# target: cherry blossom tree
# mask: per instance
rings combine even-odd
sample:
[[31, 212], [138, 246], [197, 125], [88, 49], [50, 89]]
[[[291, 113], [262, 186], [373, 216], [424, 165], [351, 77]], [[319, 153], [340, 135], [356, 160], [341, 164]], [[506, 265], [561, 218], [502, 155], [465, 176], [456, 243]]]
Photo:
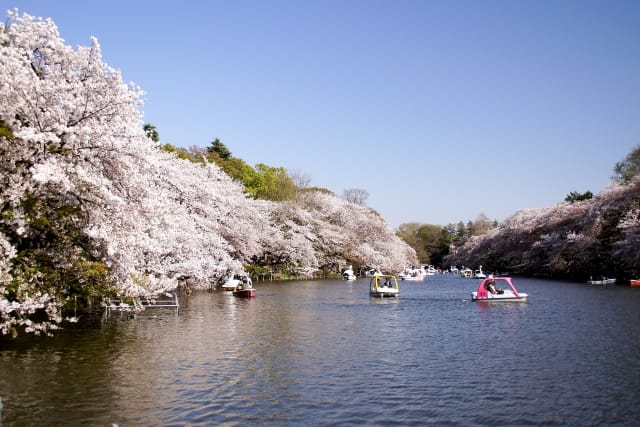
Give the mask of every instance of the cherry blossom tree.
[[280, 202], [249, 198], [245, 188], [204, 157], [201, 164], [185, 160], [159, 147], [156, 130], [144, 125], [141, 109], [144, 92], [132, 83], [123, 83], [120, 73], [103, 62], [99, 43], [93, 38], [90, 46], [73, 48], [66, 46], [53, 22], [13, 11], [5, 25], [0, 25], [0, 297], [0, 335], [15, 334], [20, 328], [26, 332], [51, 334], [65, 320], [77, 320], [69, 316], [71, 301], [99, 299], [104, 296], [141, 297], [174, 290], [184, 283], [195, 289], [208, 289], [251, 263], [276, 261], [309, 274], [322, 265], [357, 262], [394, 271], [416, 260], [414, 251], [394, 235], [388, 224], [371, 210], [323, 192], [303, 192], [301, 196]]
[[640, 178], [636, 177], [627, 183], [615, 182], [592, 198], [580, 201], [565, 201], [553, 207], [521, 210], [512, 215], [497, 228], [485, 234], [471, 238], [453, 254], [446, 257], [445, 261], [452, 264], [483, 265], [489, 271], [509, 271], [515, 274], [540, 275], [562, 277], [579, 280], [602, 274], [625, 278], [636, 277], [640, 272], [637, 266], [640, 260], [637, 249], [640, 241]]
[[[144, 133], [140, 109], [143, 92], [133, 84], [123, 84], [120, 73], [102, 62], [100, 48], [95, 38], [90, 46], [73, 49], [65, 45], [52, 21], [39, 19], [14, 11], [9, 13], [11, 23], [1, 30], [0, 122], [8, 132], [1, 137], [3, 220], [2, 248], [7, 257], [2, 266], [1, 332], [14, 332], [17, 325], [28, 330], [50, 332], [62, 319], [58, 312], [73, 296], [78, 283], [62, 288], [41, 281], [38, 268], [6, 268], [24, 246], [38, 246], [40, 227], [33, 219], [51, 223], [53, 218], [33, 206], [48, 206], [56, 199], [56, 209], [71, 211], [69, 222], [77, 227], [77, 237], [65, 250], [66, 260], [48, 258], [57, 268], [72, 270], [76, 264], [98, 261], [107, 268], [102, 289], [97, 292], [131, 296], [148, 295], [175, 288], [181, 280], [195, 280], [203, 288], [242, 267], [240, 260], [231, 255], [249, 256], [257, 251], [252, 224], [259, 224], [259, 212], [249, 213], [241, 188], [214, 165], [184, 167], [186, 163], [157, 149]], [[29, 315], [45, 308], [48, 319], [35, 326]], [[237, 227], [244, 219], [250, 224], [247, 228]], [[50, 234], [61, 231], [59, 227], [50, 227]]]
[[316, 238], [314, 246], [321, 265], [332, 264], [344, 265], [353, 263], [377, 267], [388, 272], [396, 272], [401, 270], [405, 265], [418, 263], [415, 251], [397, 236], [386, 222], [376, 213], [368, 208], [319, 191], [302, 193], [297, 200], [307, 211], [312, 212], [311, 223], [307, 224]]

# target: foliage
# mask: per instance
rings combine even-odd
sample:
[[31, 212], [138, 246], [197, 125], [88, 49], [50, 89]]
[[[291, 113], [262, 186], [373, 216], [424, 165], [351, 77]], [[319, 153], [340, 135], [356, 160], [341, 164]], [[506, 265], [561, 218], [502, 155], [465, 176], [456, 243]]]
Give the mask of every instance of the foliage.
[[333, 196], [336, 194], [330, 190], [325, 188], [319, 187], [308, 187], [302, 189], [298, 188], [298, 192], [301, 193], [320, 192], [329, 195]]
[[421, 264], [429, 264], [444, 267], [445, 263], [444, 259], [450, 252], [460, 246], [462, 246], [473, 236], [482, 236], [498, 226], [497, 221], [490, 221], [484, 214], [480, 214], [475, 221], [469, 221], [466, 225], [461, 220], [457, 225], [449, 224], [443, 227], [438, 225], [413, 223], [409, 223], [401, 224], [396, 233], [399, 237], [412, 247], [416, 252]]
[[156, 143], [160, 141], [159, 133], [154, 125], [148, 123], [143, 126], [143, 129], [145, 133], [145, 134], [149, 139]]
[[226, 146], [222, 142], [219, 138], [215, 138], [211, 143], [210, 147], [207, 148], [208, 152], [217, 154], [221, 159], [226, 160], [231, 157], [231, 153]]
[[281, 201], [292, 200], [295, 196], [297, 187], [284, 168], [280, 167], [271, 167], [265, 164], [260, 163], [256, 165], [256, 170], [264, 184], [257, 191], [256, 197], [262, 199], [276, 201]]
[[624, 278], [638, 277], [640, 258], [637, 251], [640, 241], [640, 176], [634, 170], [638, 164], [639, 149], [635, 148], [622, 162], [617, 163], [616, 170], [620, 173], [610, 186], [594, 197], [588, 192], [583, 195], [572, 192], [565, 202], [551, 208], [531, 209], [516, 212], [496, 229], [485, 235], [470, 239], [446, 258], [445, 262], [453, 264], [483, 265], [492, 271], [508, 271], [514, 274], [545, 275], [581, 280], [602, 275]]
[[593, 198], [593, 194], [590, 190], [582, 194], [574, 191], [570, 193], [570, 194], [566, 196], [565, 201], [573, 203], [573, 202], [580, 201], [589, 200]]
[[484, 265], [488, 271], [507, 271], [513, 274], [540, 275], [586, 280], [591, 276], [637, 277], [640, 258], [637, 251], [640, 233], [640, 178], [636, 177], [624, 185], [614, 183], [593, 198], [576, 203], [564, 202], [555, 207], [523, 210], [517, 212], [488, 234], [469, 239], [464, 245], [445, 258], [445, 263], [461, 265]]
[[492, 222], [484, 213], [480, 213], [474, 222], [469, 224], [468, 231], [471, 236], [477, 236], [485, 234], [493, 228], [495, 228], [496, 222]]
[[255, 169], [255, 197], [247, 197], [245, 184], [230, 177], [212, 157], [244, 176], [250, 174], [241, 161], [194, 147], [185, 150], [153, 140], [159, 135], [152, 125], [142, 125], [142, 91], [133, 84], [124, 84], [119, 72], [103, 63], [99, 44], [94, 38], [90, 46], [73, 49], [65, 45], [54, 22], [10, 12], [8, 24], [0, 27], [0, 315], [0, 335], [14, 335], [21, 331], [35, 333], [52, 333], [69, 316], [71, 301], [90, 301], [106, 295], [128, 298], [156, 295], [185, 284], [192, 289], [209, 289], [250, 263], [273, 266], [309, 276], [325, 266], [335, 270], [346, 263], [380, 266], [392, 271], [416, 260], [415, 251], [395, 236], [383, 219], [371, 210], [319, 191], [299, 192], [285, 170], [258, 163]]
[[634, 148], [626, 157], [623, 161], [617, 162], [614, 168], [614, 175], [613, 179], [622, 184], [629, 184], [636, 176], [640, 175], [640, 145]]
[[187, 149], [181, 148], [168, 144], [161, 146], [164, 151], [175, 153], [182, 159], [195, 163], [212, 162], [216, 164], [230, 177], [243, 185], [246, 193], [253, 198], [276, 201], [290, 200], [294, 198], [297, 190], [297, 186], [284, 168], [280, 167], [272, 167], [262, 163], [257, 164], [255, 168], [247, 164], [244, 160], [232, 156], [230, 151], [217, 137], [206, 150], [195, 145]]
[[0, 138], [5, 138], [8, 140], [13, 140], [13, 134], [11, 130], [7, 125], [7, 124], [0, 120]]
[[418, 232], [418, 235], [423, 243], [425, 252], [429, 254], [429, 258], [424, 260], [423, 264], [428, 264], [442, 266], [443, 257], [448, 254], [452, 238], [445, 228], [439, 226], [426, 224], [421, 227]]
[[413, 221], [412, 223], [407, 223], [401, 224], [395, 234], [399, 237], [415, 250], [420, 263], [425, 264], [430, 262], [430, 254], [426, 252], [425, 247], [419, 235], [419, 230], [422, 225]]

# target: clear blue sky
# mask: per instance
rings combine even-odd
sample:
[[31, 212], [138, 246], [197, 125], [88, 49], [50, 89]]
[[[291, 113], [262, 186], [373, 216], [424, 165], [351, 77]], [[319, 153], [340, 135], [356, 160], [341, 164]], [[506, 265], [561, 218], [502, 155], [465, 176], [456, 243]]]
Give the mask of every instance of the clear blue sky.
[[640, 143], [640, 1], [536, 0], [527, 1], [439, 0], [327, 0], [185, 1], [178, 2], [138, 1], [0, 0], [3, 12], [15, 7], [32, 15], [52, 18], [69, 46], [88, 45], [95, 35], [103, 47], [103, 60], [146, 91], [145, 121], [155, 125], [164, 144], [205, 147], [218, 136], [234, 155], [253, 165], [263, 163], [310, 175], [313, 185], [328, 188], [340, 196], [345, 188], [363, 188], [370, 193], [367, 204], [381, 213], [393, 227], [408, 222], [439, 224], [473, 220], [481, 213], [500, 221], [522, 208], [555, 206], [571, 191], [598, 193], [608, 185], [615, 164]]

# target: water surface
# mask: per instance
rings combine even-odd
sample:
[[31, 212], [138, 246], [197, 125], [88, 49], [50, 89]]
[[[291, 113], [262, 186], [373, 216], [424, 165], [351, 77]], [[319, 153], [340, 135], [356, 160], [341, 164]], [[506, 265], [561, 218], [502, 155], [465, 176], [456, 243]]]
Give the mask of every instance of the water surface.
[[182, 299], [179, 315], [168, 309], [149, 310], [134, 320], [115, 315], [91, 328], [68, 330], [56, 337], [0, 347], [0, 391], [3, 426], [38, 425], [204, 425], [264, 425], [268, 426], [329, 425], [429, 425], [444, 426], [547, 425], [551, 426], [634, 425], [640, 418], [640, 289], [617, 286], [606, 287], [546, 280], [515, 279], [520, 291], [530, 293], [530, 303], [476, 304], [468, 300], [478, 281], [445, 275], [428, 277], [423, 283], [402, 282], [400, 299], [373, 299], [368, 296], [368, 280], [258, 283], [256, 299], [237, 299], [222, 292], [198, 293]]

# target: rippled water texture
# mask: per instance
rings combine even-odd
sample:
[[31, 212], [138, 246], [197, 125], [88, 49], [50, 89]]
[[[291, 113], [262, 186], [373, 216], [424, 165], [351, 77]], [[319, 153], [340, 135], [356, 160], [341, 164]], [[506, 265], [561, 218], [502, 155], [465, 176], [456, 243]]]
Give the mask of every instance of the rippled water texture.
[[255, 299], [238, 299], [219, 291], [183, 297], [181, 311], [150, 311], [134, 320], [116, 316], [91, 328], [69, 330], [54, 339], [6, 345], [0, 349], [0, 391], [3, 426], [34, 425], [267, 425], [385, 425], [489, 426], [502, 425], [637, 425], [640, 415], [640, 289], [525, 279], [515, 280], [520, 290], [531, 295], [530, 303], [476, 304], [468, 299], [477, 282], [452, 276], [431, 276], [424, 283], [402, 282], [400, 299], [370, 299], [366, 278], [352, 283], [340, 281], [314, 281], [255, 284], [259, 292]]

